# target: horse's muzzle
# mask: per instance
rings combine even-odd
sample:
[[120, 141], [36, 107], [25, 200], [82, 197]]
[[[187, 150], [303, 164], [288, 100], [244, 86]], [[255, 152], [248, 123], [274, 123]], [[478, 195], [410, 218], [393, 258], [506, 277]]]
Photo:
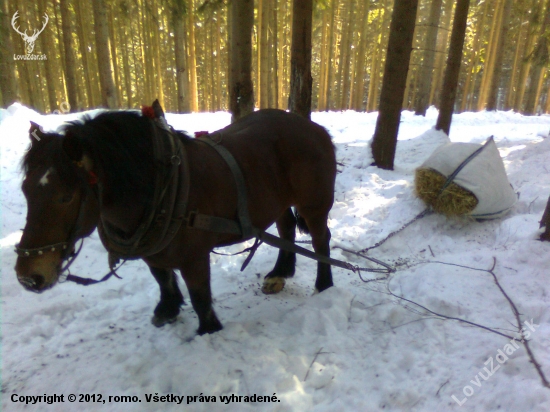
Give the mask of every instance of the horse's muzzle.
[[18, 280], [25, 289], [34, 292], [39, 293], [48, 288], [44, 288], [45, 280], [44, 276], [38, 274], [34, 274], [27, 277], [18, 276]]

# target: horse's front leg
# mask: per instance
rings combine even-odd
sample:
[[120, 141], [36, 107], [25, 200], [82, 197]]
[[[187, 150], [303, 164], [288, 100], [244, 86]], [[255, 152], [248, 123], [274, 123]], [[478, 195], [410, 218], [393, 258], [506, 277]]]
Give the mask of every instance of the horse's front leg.
[[212, 307], [212, 301], [210, 283], [210, 271], [209, 252], [203, 252], [189, 255], [181, 268], [181, 272], [188, 289], [192, 305], [199, 319], [199, 326], [197, 333], [201, 335], [207, 333], [212, 333], [221, 330], [222, 326], [215, 313]]
[[176, 280], [174, 271], [172, 269], [158, 268], [149, 266], [149, 268], [159, 285], [160, 291], [160, 300], [154, 311], [152, 322], [157, 328], [169, 323], [175, 322], [180, 310], [180, 306], [185, 302]]

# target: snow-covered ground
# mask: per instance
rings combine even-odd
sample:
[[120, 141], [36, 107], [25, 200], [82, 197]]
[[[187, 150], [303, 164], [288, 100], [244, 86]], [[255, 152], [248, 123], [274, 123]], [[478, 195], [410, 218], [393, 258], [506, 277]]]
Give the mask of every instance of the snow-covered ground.
[[[550, 411], [550, 389], [544, 388], [522, 345], [482, 329], [428, 315], [389, 295], [387, 288], [436, 312], [472, 321], [516, 337], [515, 316], [489, 273], [433, 263], [411, 266], [417, 262], [431, 259], [489, 270], [496, 258], [495, 274], [522, 314], [534, 354], [550, 378], [550, 243], [537, 242], [538, 224], [550, 192], [550, 156], [550, 116], [527, 117], [507, 112], [458, 114], [453, 118], [451, 141], [481, 143], [493, 134], [519, 199], [511, 212], [499, 220], [481, 222], [428, 215], [369, 254], [400, 268], [388, 281], [364, 283], [354, 273], [334, 268], [335, 287], [313, 296], [316, 263], [299, 256], [297, 272], [279, 295], [264, 296], [259, 289], [263, 277], [272, 267], [278, 251], [262, 245], [245, 272], [238, 271], [245, 256], [211, 256], [214, 305], [225, 329], [212, 335], [196, 336], [197, 319], [190, 305], [184, 307], [177, 322], [157, 330], [149, 321], [158, 299], [158, 286], [142, 262], [128, 262], [119, 272], [123, 279], [88, 287], [64, 283], [38, 296], [22, 289], [13, 270], [16, 256], [13, 250], [25, 223], [26, 205], [20, 189], [19, 162], [28, 144], [29, 119], [51, 130], [77, 115], [42, 116], [16, 104], [0, 112], [2, 254], [1, 307], [2, 336], [1, 405], [3, 410], [56, 411], [259, 411]], [[313, 113], [313, 120], [327, 127], [336, 143], [340, 171], [336, 184], [336, 199], [329, 222], [332, 233], [333, 256], [364, 267], [367, 262], [334, 246], [357, 250], [373, 245], [424, 209], [413, 193], [413, 172], [446, 137], [431, 129], [438, 113], [431, 108], [425, 118], [403, 113], [394, 172], [373, 168], [368, 142], [374, 131], [376, 113]], [[107, 271], [107, 255], [96, 234], [88, 238], [72, 272], [97, 279]], [[229, 123], [228, 113], [167, 115], [169, 123], [186, 131], [215, 130]], [[24, 396], [53, 395], [63, 395], [64, 403], [24, 405]], [[277, 402], [244, 403], [245, 396], [268, 396]], [[225, 250], [232, 253], [244, 247], [238, 244]], [[77, 395], [76, 403], [69, 402], [69, 394]], [[183, 282], [179, 283], [189, 303]]]

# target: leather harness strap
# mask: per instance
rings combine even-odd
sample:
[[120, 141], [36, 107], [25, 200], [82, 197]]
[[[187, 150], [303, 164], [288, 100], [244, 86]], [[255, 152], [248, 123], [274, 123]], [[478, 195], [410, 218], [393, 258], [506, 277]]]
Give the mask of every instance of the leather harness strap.
[[[229, 231], [234, 234], [241, 234], [243, 239], [247, 239], [255, 236], [255, 230], [250, 219], [248, 209], [248, 199], [244, 177], [238, 163], [228, 149], [221, 145], [223, 137], [220, 131], [215, 134], [203, 136], [196, 139], [207, 144], [216, 150], [230, 168], [236, 184], [238, 195], [237, 211], [238, 215], [239, 225], [234, 222], [227, 219], [216, 218], [203, 215], [196, 215], [194, 220], [196, 224], [210, 227], [213, 231]], [[219, 139], [215, 141], [212, 137], [219, 133]]]

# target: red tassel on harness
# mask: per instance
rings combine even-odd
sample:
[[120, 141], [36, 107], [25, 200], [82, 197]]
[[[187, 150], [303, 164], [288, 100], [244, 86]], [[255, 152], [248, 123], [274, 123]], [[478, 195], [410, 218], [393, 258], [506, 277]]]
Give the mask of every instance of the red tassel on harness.
[[142, 110], [142, 115], [151, 119], [155, 119], [155, 112], [152, 106], [142, 106], [141, 112]]
[[196, 138], [206, 135], [210, 134], [206, 131], [197, 131], [194, 133], [195, 137]]
[[96, 174], [92, 171], [89, 171], [88, 174], [88, 181], [90, 185], [94, 185], [98, 183], [98, 178]]

